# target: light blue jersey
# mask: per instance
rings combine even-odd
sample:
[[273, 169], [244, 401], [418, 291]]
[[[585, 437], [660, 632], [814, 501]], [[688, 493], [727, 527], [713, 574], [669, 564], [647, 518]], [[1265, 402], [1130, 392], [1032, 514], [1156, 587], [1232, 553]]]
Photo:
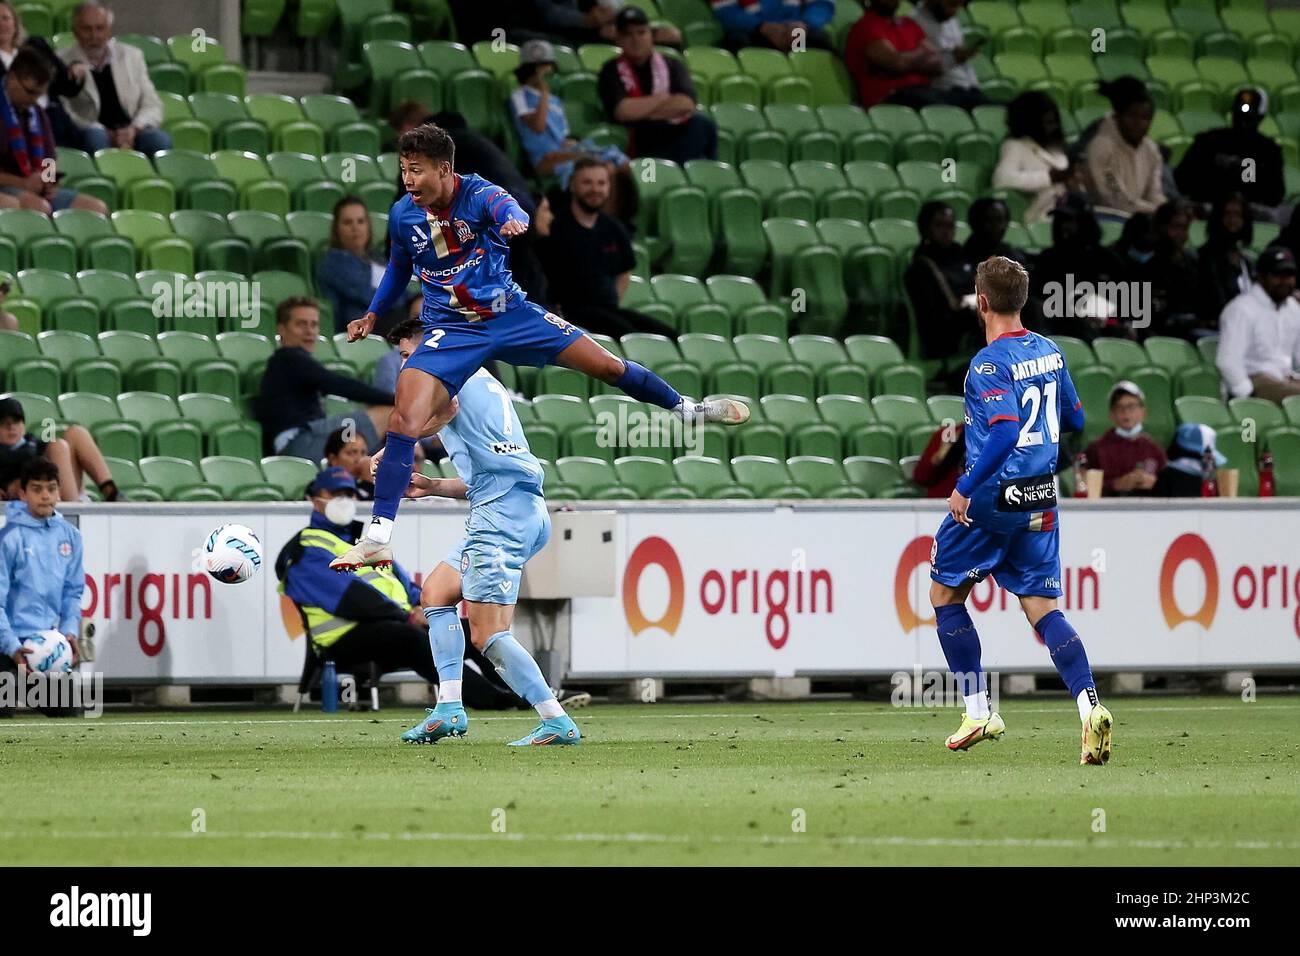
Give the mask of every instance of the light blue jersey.
[[484, 369], [479, 369], [465, 384], [458, 395], [459, 412], [439, 434], [457, 472], [468, 486], [468, 498], [472, 506], [486, 504], [516, 488], [541, 497], [544, 475], [540, 462], [533, 456], [507, 389]]
[[460, 411], [439, 433], [457, 471], [466, 484], [471, 508], [465, 527], [465, 538], [449, 552], [444, 561], [461, 572], [463, 598], [478, 603], [516, 604], [523, 567], [549, 541], [550, 521], [543, 495], [543, 469], [532, 454], [507, 389], [482, 368], [468, 379], [458, 396]]

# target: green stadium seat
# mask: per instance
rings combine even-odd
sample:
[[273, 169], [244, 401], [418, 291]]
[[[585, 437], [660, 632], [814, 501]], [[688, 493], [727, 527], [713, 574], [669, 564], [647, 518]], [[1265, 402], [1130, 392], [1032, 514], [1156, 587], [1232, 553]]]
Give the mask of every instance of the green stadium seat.
[[[754, 159], [764, 159], [782, 163], [788, 161], [789, 145], [784, 133], [770, 128], [764, 115], [758, 108], [750, 104], [729, 102], [723, 102], [712, 105], [710, 111], [719, 129], [719, 158], [731, 163]], [[728, 137], [733, 144], [730, 155], [724, 155], [724, 144]]]
[[114, 399], [108, 395], [86, 392], [68, 392], [59, 396], [58, 403], [61, 419], [73, 423], [81, 425], [89, 429], [102, 423], [121, 420], [121, 416]]
[[245, 274], [252, 272], [253, 260], [252, 250], [248, 240], [235, 235], [224, 215], [215, 212], [197, 209], [184, 209], [173, 213], [169, 219], [176, 234], [189, 242], [196, 250], [199, 267], [204, 270], [217, 270]]
[[[148, 484], [159, 487], [168, 500], [181, 500], [177, 497], [183, 493], [205, 485], [202, 474], [197, 466], [193, 461], [171, 456], [148, 456], [140, 459], [139, 465], [140, 474]], [[221, 500], [219, 491], [217, 500]]]
[[266, 481], [260, 466], [257, 462], [229, 456], [208, 456], [201, 460], [200, 467], [204, 480], [220, 488], [223, 494], [234, 498], [240, 490], [248, 487], [265, 485]]
[[705, 46], [716, 46], [722, 40], [723, 34], [721, 27], [711, 11], [709, 5], [701, 0], [659, 0], [658, 6], [664, 19], [678, 26], [688, 47], [700, 45]]
[[239, 198], [235, 185], [221, 179], [217, 167], [211, 158], [197, 151], [175, 149], [158, 152], [154, 158], [159, 174], [172, 184], [183, 208], [190, 210], [203, 210], [223, 215], [237, 209]]
[[379, 155], [381, 145], [380, 134], [375, 126], [362, 121], [354, 103], [344, 97], [330, 94], [315, 94], [302, 97], [301, 106], [305, 117], [325, 130], [329, 149], [333, 151], [348, 152], [371, 156]]
[[1225, 467], [1238, 469], [1239, 475], [1238, 495], [1242, 497], [1255, 497], [1258, 493], [1257, 457], [1260, 449], [1259, 435], [1255, 440], [1247, 442], [1243, 436], [1241, 428], [1236, 424], [1216, 428], [1216, 448], [1227, 460]]
[[221, 178], [230, 181], [238, 191], [240, 208], [244, 210], [255, 210], [284, 217], [291, 209], [291, 191], [287, 185], [274, 179], [262, 158], [265, 150], [261, 153], [231, 149], [223, 149], [212, 153], [211, 158]]
[[67, 209], [54, 212], [52, 219], [56, 231], [72, 240], [78, 249], [80, 268], [105, 269], [132, 274], [136, 268], [134, 245], [129, 240], [116, 234], [109, 217], [89, 210], [75, 209]]
[[676, 485], [675, 475], [671, 464], [657, 458], [638, 455], [615, 458], [614, 465], [616, 475], [621, 484], [634, 490], [639, 498], [648, 499], [655, 497], [656, 492]]
[[849, 483], [848, 478], [843, 466], [838, 458], [801, 455], [792, 457], [787, 462], [787, 466], [796, 483], [807, 490], [816, 498], [838, 499], [853, 498], [869, 498], [868, 492]]
[[1286, 424], [1286, 418], [1280, 406], [1268, 400], [1250, 397], [1230, 399], [1228, 403], [1229, 410], [1237, 422], [1243, 426], [1252, 423], [1258, 433]]
[[577, 489], [583, 498], [607, 500], [624, 497], [636, 498], [636, 492], [622, 488], [612, 462], [597, 458], [578, 456], [567, 456], [556, 460], [555, 466], [563, 482]]
[[241, 97], [223, 92], [203, 91], [192, 93], [188, 99], [195, 117], [213, 130], [216, 144], [220, 151], [244, 151], [263, 156], [270, 149], [270, 135], [266, 126], [249, 115]]
[[6, 391], [36, 394], [52, 398], [57, 396], [61, 390], [62, 374], [60, 367], [49, 359], [37, 357], [19, 359], [11, 362], [6, 359], [4, 376], [0, 383]]
[[71, 238], [58, 232], [50, 218], [34, 210], [20, 209], [1, 209], [0, 214], [0, 234], [10, 238], [22, 252], [21, 262], [24, 267], [38, 267], [59, 272], [76, 272], [78, 258], [77, 245]]
[[273, 177], [288, 186], [291, 192], [295, 209], [323, 212], [332, 212], [336, 203], [345, 197], [346, 191], [342, 185], [327, 179], [325, 170], [317, 156], [300, 153], [277, 152], [267, 156], [267, 163]]
[[734, 481], [728, 462], [711, 457], [691, 456], [683, 456], [674, 459], [672, 464], [677, 483], [685, 487], [691, 488], [699, 497], [706, 498], [723, 497]]
[[769, 297], [791, 311], [799, 311], [800, 328], [805, 332], [836, 335], [840, 330], [848, 312], [848, 300], [843, 281], [843, 263], [838, 252], [823, 241], [812, 224], [804, 220], [777, 217], [765, 220], [763, 227], [769, 246], [771, 261], [769, 281]]
[[817, 161], [838, 165], [841, 161], [841, 140], [836, 134], [823, 128], [817, 113], [808, 107], [798, 104], [769, 104], [763, 111], [769, 126], [785, 134], [790, 146], [790, 158], [794, 160]]
[[794, 182], [800, 188], [806, 189], [816, 198], [818, 206], [818, 218], [839, 218], [863, 220], [869, 218], [868, 198], [859, 191], [851, 188], [840, 167], [827, 162], [803, 160], [794, 162], [790, 167]]
[[856, 97], [856, 89], [847, 69], [841, 59], [828, 51], [809, 48], [789, 57], [789, 61], [795, 73], [808, 79], [812, 86], [813, 102], [817, 107], [838, 106], [848, 106]]
[[1172, 439], [1175, 427], [1175, 414], [1173, 404], [1173, 378], [1167, 370], [1150, 365], [1133, 369], [1128, 373], [1134, 382], [1142, 389], [1145, 396], [1146, 416], [1143, 429], [1158, 443], [1164, 446]]
[[1092, 346], [1098, 362], [1109, 367], [1120, 377], [1124, 377], [1134, 369], [1148, 364], [1148, 358], [1141, 345], [1125, 339], [1104, 337], [1094, 340]]
[[113, 212], [111, 217], [115, 230], [135, 245], [140, 262], [146, 269], [174, 271], [189, 275], [194, 272], [194, 247], [186, 240], [175, 235], [167, 218], [158, 212], [143, 210], [127, 209]]
[[1195, 423], [1207, 425], [1213, 428], [1218, 428], [1236, 424], [1233, 416], [1223, 401], [1217, 398], [1200, 396], [1182, 396], [1174, 400], [1176, 416], [1179, 423]]
[[229, 214], [227, 221], [235, 235], [245, 239], [253, 250], [255, 261], [266, 270], [286, 272], [305, 278], [312, 274], [310, 252], [306, 243], [291, 234], [283, 218], [272, 213], [256, 210], [242, 210]]
[[737, 59], [743, 71], [759, 80], [763, 88], [765, 104], [779, 103], [788, 104], [800, 104], [811, 107], [819, 104], [815, 95], [812, 81], [808, 77], [793, 74], [790, 59], [778, 50], [753, 47], [738, 50]]
[[731, 464], [736, 483], [747, 488], [760, 498], [812, 498], [808, 491], [796, 484], [784, 460], [779, 458], [755, 455], [741, 455], [733, 458]]
[[220, 357], [213, 339], [208, 336], [188, 331], [166, 331], [159, 334], [156, 341], [163, 356], [175, 362], [183, 369], [200, 362], [215, 360]]
[[66, 374], [75, 363], [83, 360], [100, 358], [101, 354], [94, 338], [89, 334], [77, 331], [59, 329], [43, 331], [36, 338], [41, 355], [55, 362]]
[[1098, 361], [1090, 345], [1084, 340], [1069, 336], [1052, 336], [1053, 341], [1060, 349], [1065, 360], [1067, 367], [1071, 372], [1095, 365]]
[[1144, 343], [1144, 348], [1152, 364], [1167, 370], [1171, 375], [1175, 375], [1185, 369], [1195, 367], [1201, 364], [1200, 358], [1191, 344], [1185, 340], [1166, 336], [1150, 336]]
[[896, 460], [866, 456], [851, 456], [843, 459], [843, 466], [849, 482], [874, 498], [884, 497], [891, 488], [903, 483], [905, 479]]

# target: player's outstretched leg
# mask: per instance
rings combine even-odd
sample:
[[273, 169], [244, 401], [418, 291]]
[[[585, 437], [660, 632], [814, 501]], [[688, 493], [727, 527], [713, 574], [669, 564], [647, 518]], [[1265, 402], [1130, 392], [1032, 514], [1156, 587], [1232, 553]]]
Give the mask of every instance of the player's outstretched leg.
[[440, 607], [425, 607], [424, 613], [429, 625], [429, 638], [439, 679], [437, 706], [426, 710], [426, 717], [401, 735], [402, 741], [410, 743], [435, 743], [444, 737], [464, 737], [468, 731], [468, 717], [462, 704], [461, 693], [464, 651], [464, 634], [455, 605]]
[[731, 425], [742, 424], [750, 419], [750, 411], [746, 403], [733, 399], [718, 399], [698, 402], [683, 397], [662, 378], [638, 363], [617, 358], [585, 334], [555, 357], [555, 364], [574, 369], [619, 388], [634, 399], [672, 411], [686, 420]]
[[965, 708], [959, 729], [946, 739], [946, 746], [953, 751], [965, 750], [984, 740], [1000, 738], [1005, 732], [1005, 724], [1000, 715], [991, 711], [981, 659], [981, 647], [978, 634], [964, 602], [970, 587], [949, 588], [934, 581], [931, 588], [931, 598], [936, 614], [938, 637], [948, 665], [964, 698]]
[[537, 710], [541, 722], [529, 735], [511, 742], [509, 746], [574, 745], [580, 742], [582, 733], [555, 698], [533, 657], [519, 644], [510, 631], [501, 631], [491, 636], [482, 647], [483, 652], [509, 687]]
[[1110, 760], [1113, 718], [1108, 709], [1100, 704], [1086, 652], [1080, 637], [1052, 600], [1050, 610], [1035, 619], [1034, 626], [1050, 653], [1054, 664], [1076, 702], [1082, 723], [1082, 741], [1081, 764], [1102, 765]]

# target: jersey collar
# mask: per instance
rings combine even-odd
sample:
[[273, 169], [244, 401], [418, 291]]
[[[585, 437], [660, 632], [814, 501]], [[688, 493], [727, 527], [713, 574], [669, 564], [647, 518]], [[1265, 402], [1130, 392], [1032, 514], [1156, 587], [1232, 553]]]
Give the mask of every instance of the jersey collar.
[[995, 341], [1005, 338], [1016, 337], [1020, 337], [1028, 334], [1030, 330], [1026, 328], [1020, 328], [1022, 329], [1005, 332], [996, 337], [994, 341]]

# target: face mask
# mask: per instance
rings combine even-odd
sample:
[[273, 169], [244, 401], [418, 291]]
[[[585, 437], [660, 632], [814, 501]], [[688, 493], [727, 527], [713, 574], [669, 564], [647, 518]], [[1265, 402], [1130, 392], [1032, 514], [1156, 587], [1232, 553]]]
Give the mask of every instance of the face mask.
[[1119, 436], [1127, 439], [1134, 438], [1143, 431], [1143, 425], [1139, 423], [1130, 428], [1123, 428], [1116, 426], [1115, 431]]
[[351, 524], [355, 518], [357, 507], [356, 499], [349, 496], [341, 496], [330, 499], [326, 504], [324, 510], [324, 517], [334, 525], [345, 527]]
[[1136, 249], [1129, 249], [1128, 254], [1131, 259], [1141, 264], [1148, 263], [1153, 257], [1155, 251], [1143, 251]]

